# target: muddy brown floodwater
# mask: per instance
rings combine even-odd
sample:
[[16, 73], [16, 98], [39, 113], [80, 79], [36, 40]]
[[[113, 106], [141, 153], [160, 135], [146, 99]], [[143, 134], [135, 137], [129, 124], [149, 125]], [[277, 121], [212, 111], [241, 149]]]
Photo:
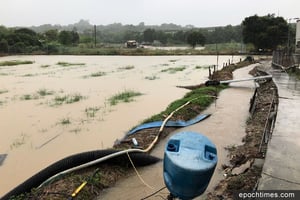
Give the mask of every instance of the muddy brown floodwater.
[[[191, 126], [179, 129], [170, 134], [168, 138], [162, 139], [154, 149], [151, 154], [163, 159], [164, 149], [169, 137], [176, 133], [183, 131], [190, 131], [202, 133], [212, 140], [212, 142], [216, 144], [218, 153], [218, 164], [208, 187], [206, 193], [211, 191], [223, 177], [224, 171], [222, 168], [222, 164], [229, 164], [228, 152], [225, 149], [225, 147], [230, 147], [234, 145], [240, 145], [245, 134], [246, 121], [249, 116], [249, 101], [255, 90], [255, 85], [253, 81], [249, 81], [245, 82], [239, 82], [230, 84], [231, 87], [222, 91], [215, 103], [210, 106], [205, 112], [213, 115], [201, 122]], [[122, 180], [117, 182], [116, 186], [109, 189], [98, 198], [101, 199], [115, 199], [122, 200], [141, 199], [165, 186], [163, 178], [163, 162], [156, 163], [157, 164], [139, 169], [139, 172], [143, 179], [151, 187], [145, 186], [134, 172]], [[257, 65], [254, 64], [244, 68], [234, 71], [234, 78], [237, 79], [252, 77], [247, 73]], [[166, 188], [159, 193], [148, 199], [165, 199], [169, 193]], [[206, 194], [194, 199], [205, 199]]]
[[[207, 66], [216, 64], [216, 56], [115, 56], [12, 56], [0, 58], [0, 62], [11, 60], [29, 60], [35, 62], [32, 64], [0, 67], [0, 154], [8, 154], [0, 168], [0, 197], [4, 194], [31, 176], [54, 162], [72, 154], [92, 150], [112, 147], [115, 140], [123, 137], [128, 130], [145, 119], [164, 110], [168, 104], [184, 95], [188, 91], [174, 87], [178, 85], [192, 85], [204, 82], [207, 78], [208, 74]], [[111, 106], [108, 101], [111, 96], [126, 90], [133, 90], [145, 94], [135, 98], [133, 102], [127, 103], [121, 103], [115, 106]], [[81, 97], [80, 101], [74, 103], [55, 105], [55, 98], [64, 96], [75, 97]], [[171, 68], [178, 68], [183, 66], [184, 70], [172, 73], [161, 71]], [[219, 63], [227, 62], [232, 56], [219, 56]], [[60, 62], [75, 63], [80, 65], [63, 66], [56, 64]], [[240, 57], [235, 56], [234, 62], [239, 61]], [[104, 73], [103, 77], [94, 75]]]

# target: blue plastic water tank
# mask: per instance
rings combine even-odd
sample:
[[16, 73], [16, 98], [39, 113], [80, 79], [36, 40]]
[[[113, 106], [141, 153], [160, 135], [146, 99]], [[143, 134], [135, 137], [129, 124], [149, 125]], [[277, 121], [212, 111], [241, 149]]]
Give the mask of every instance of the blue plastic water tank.
[[174, 196], [184, 200], [187, 199], [191, 199], [200, 195], [205, 191], [207, 187], [215, 169], [217, 162], [217, 151], [215, 145], [205, 136], [199, 133], [187, 131], [185, 132], [181, 132], [174, 135], [169, 139], [166, 145], [164, 155], [164, 164], [163, 171], [164, 180], [166, 185], [169, 190]]

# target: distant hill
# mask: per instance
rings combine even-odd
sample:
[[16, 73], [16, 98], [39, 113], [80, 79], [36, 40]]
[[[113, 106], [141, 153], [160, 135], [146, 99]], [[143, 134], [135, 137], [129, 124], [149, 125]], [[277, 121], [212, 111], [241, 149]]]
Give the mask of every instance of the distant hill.
[[[97, 30], [114, 30], [119, 32], [127, 30], [135, 31], [139, 32], [143, 31], [148, 28], [152, 28], [157, 30], [168, 31], [173, 31], [186, 30], [195, 28], [197, 28], [192, 25], [190, 25], [182, 26], [171, 23], [164, 23], [160, 25], [147, 25], [146, 26], [144, 22], [142, 22], [137, 25], [128, 24], [124, 25], [120, 23], [116, 23], [105, 25], [95, 25], [97, 26]], [[83, 33], [84, 31], [93, 29], [94, 25], [89, 22], [89, 20], [84, 20], [82, 19], [78, 22], [73, 24], [65, 25], [61, 25], [43, 24], [45, 25], [26, 27], [35, 31], [36, 32], [40, 33], [53, 29], [62, 30], [66, 30], [70, 31], [74, 29], [76, 29], [79, 33]]]

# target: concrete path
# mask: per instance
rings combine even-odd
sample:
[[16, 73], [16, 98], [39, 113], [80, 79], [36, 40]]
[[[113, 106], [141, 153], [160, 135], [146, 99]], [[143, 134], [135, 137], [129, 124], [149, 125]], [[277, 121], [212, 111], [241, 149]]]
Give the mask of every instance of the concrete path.
[[273, 74], [273, 79], [278, 88], [279, 100], [277, 118], [273, 134], [268, 146], [265, 162], [262, 173], [262, 177], [259, 183], [258, 190], [300, 190], [300, 115], [300, 82], [284, 73], [274, 70], [270, 72]]

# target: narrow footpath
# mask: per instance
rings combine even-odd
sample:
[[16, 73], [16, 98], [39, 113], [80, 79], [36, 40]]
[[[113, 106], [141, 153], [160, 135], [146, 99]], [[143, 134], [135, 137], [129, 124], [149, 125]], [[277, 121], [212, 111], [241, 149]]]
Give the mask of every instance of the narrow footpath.
[[[262, 177], [259, 183], [258, 190], [299, 190], [300, 188], [300, 145], [300, 122], [299, 124], [300, 116], [300, 81], [290, 76], [286, 73], [278, 70], [272, 70], [269, 72], [273, 75], [273, 79], [278, 88], [279, 102], [276, 122], [272, 137], [268, 145], [265, 162], [262, 173]], [[271, 62], [266, 64], [270, 66]]]

